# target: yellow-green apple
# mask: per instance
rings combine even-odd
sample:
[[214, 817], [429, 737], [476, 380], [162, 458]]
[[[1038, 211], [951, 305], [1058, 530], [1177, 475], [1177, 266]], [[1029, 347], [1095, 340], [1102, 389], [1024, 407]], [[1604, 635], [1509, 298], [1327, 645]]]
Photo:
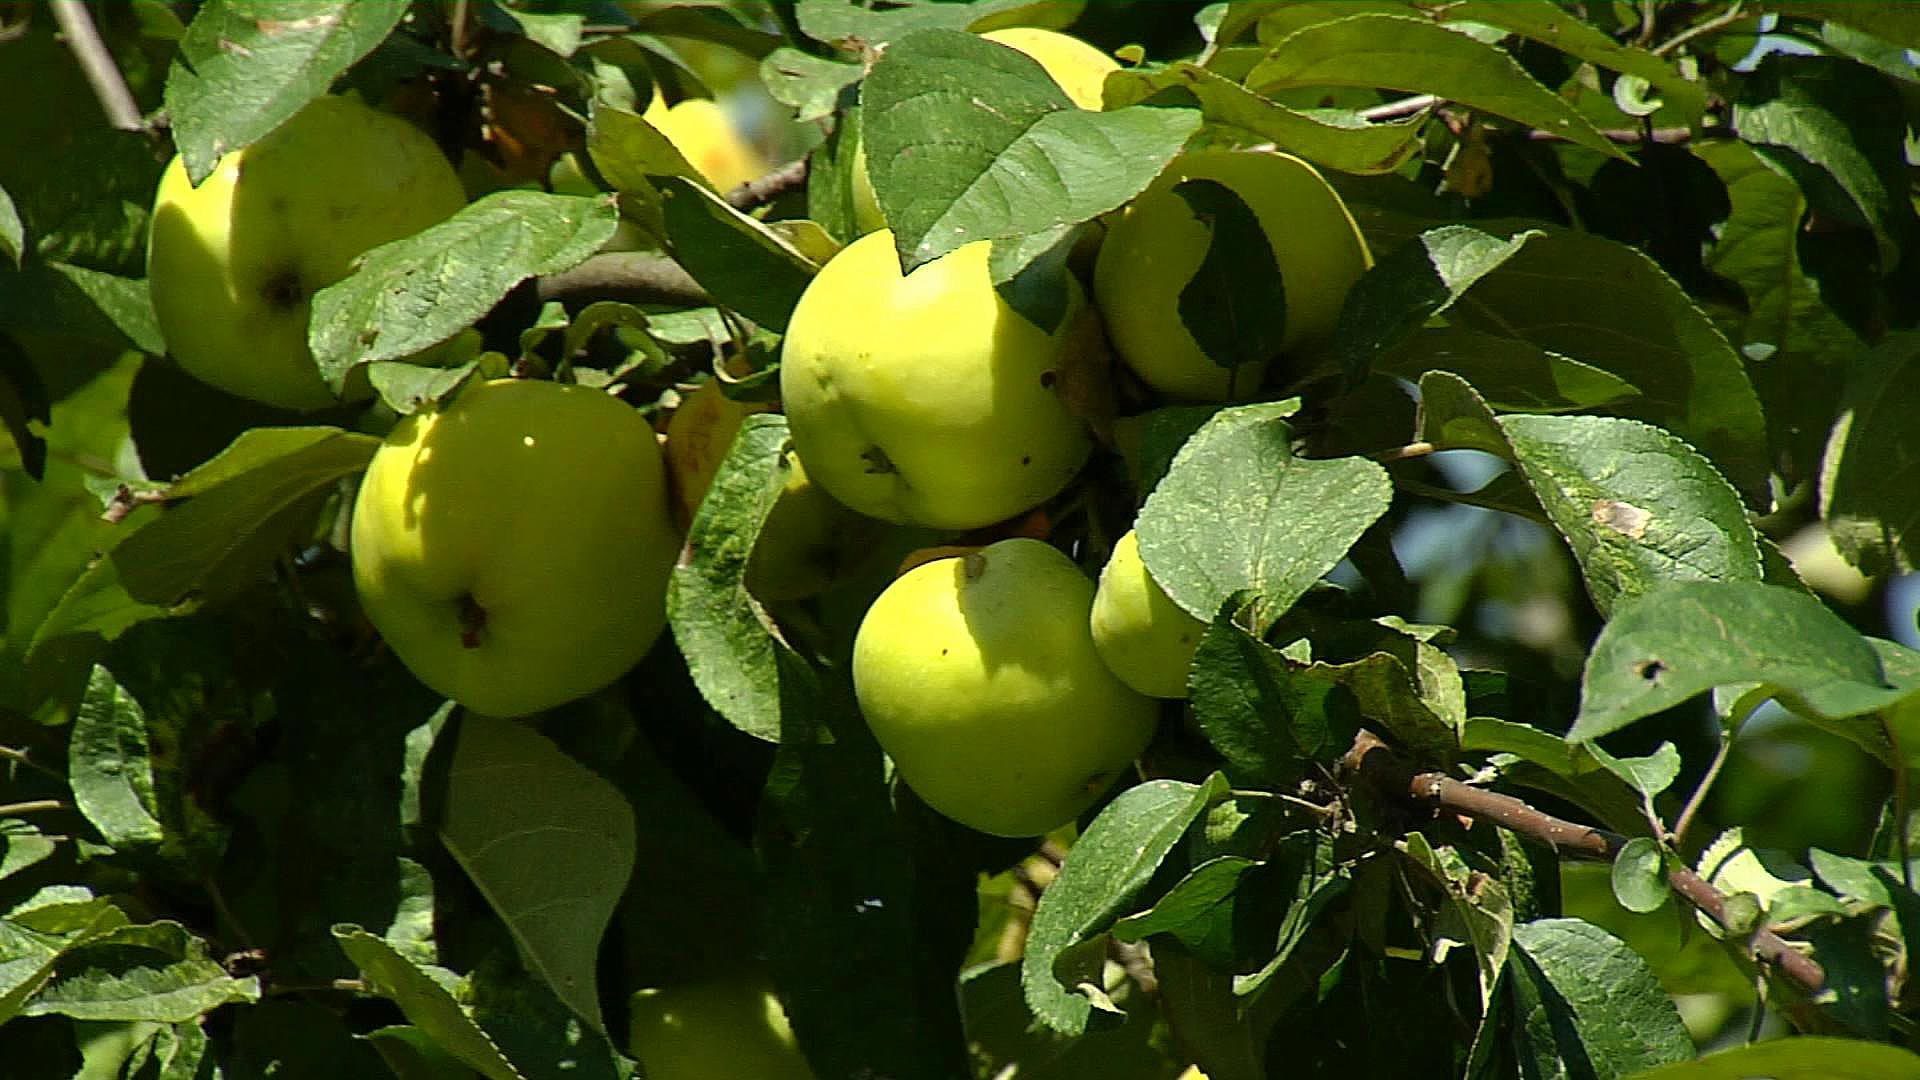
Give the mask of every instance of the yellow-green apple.
[[1186, 698], [1188, 670], [1206, 625], [1175, 604], [1150, 574], [1139, 553], [1136, 533], [1131, 529], [1118, 540], [1098, 582], [1090, 618], [1092, 638], [1105, 664], [1126, 684], [1144, 694], [1164, 698]]
[[1003, 836], [1037, 836], [1071, 821], [1105, 791], [1147, 744], [1154, 730], [1157, 706], [1120, 681], [1101, 660], [1088, 629], [1094, 585], [1061, 551], [1041, 541], [1015, 537], [959, 557], [924, 563], [895, 580], [872, 604], [856, 636], [851, 672], [861, 712], [905, 783], [934, 810], [977, 830]]
[[667, 423], [665, 449], [666, 461], [676, 496], [677, 518], [683, 526], [690, 524], [747, 415], [770, 410], [773, 405], [740, 401], [727, 397], [717, 379], [708, 379], [683, 397]]
[[313, 293], [346, 277], [356, 259], [370, 248], [411, 235], [452, 216], [465, 202], [461, 181], [433, 141], [407, 122], [347, 97], [321, 97], [257, 142], [222, 157], [211, 175], [194, 188], [179, 157], [167, 167], [156, 194], [148, 255], [151, 300], [169, 352], [189, 374], [227, 392], [283, 408], [309, 411], [336, 403], [307, 349], [309, 306]]
[[[1283, 282], [1286, 307], [1283, 353], [1319, 343], [1331, 334], [1349, 288], [1372, 263], [1365, 242], [1343, 201], [1310, 164], [1281, 152], [1205, 149], [1180, 156], [1111, 223], [1096, 265], [1093, 293], [1115, 351], [1150, 386], [1178, 399], [1225, 400], [1234, 373], [1211, 360], [1181, 321], [1179, 298], [1207, 254], [1210, 232], [1173, 189], [1186, 180], [1210, 180], [1222, 184], [1246, 203], [1261, 225]], [[1244, 389], [1258, 384], [1262, 371], [1241, 371], [1235, 384]]]
[[988, 267], [990, 242], [976, 241], [902, 276], [890, 230], [866, 235], [837, 254], [810, 282], [790, 318], [782, 355], [781, 389], [795, 447], [808, 475], [834, 497], [856, 511], [890, 521], [953, 529], [981, 527], [1034, 507], [1060, 491], [1074, 476], [1092, 448], [1086, 428], [1069, 410], [1054, 386], [1089, 339], [1072, 331], [1084, 301], [1071, 284], [1069, 315], [1051, 335], [1017, 314], [995, 290]]
[[642, 117], [663, 133], [687, 161], [718, 191], [724, 193], [769, 171], [765, 160], [742, 136], [718, 102], [702, 98], [687, 98], [669, 107], [657, 96]]
[[[1025, 27], [1013, 27], [986, 32], [981, 37], [1024, 53], [1040, 65], [1074, 104], [1084, 109], [1099, 111], [1103, 106], [1103, 86], [1106, 75], [1121, 68], [1114, 58], [1079, 39], [1057, 31]], [[855, 226], [862, 234], [887, 227], [872, 187], [863, 145], [856, 153], [852, 181], [852, 204]]]
[[646, 1080], [813, 1080], [814, 1076], [797, 1046], [781, 1003], [763, 977], [730, 975], [700, 982], [638, 991], [630, 1001], [630, 1051], [641, 1063]]
[[359, 488], [349, 533], [354, 579], [364, 611], [398, 657], [429, 687], [484, 715], [519, 716], [550, 708], [603, 687], [624, 673], [649, 649], [665, 625], [665, 585], [681, 544], [670, 520], [665, 472], [655, 434], [638, 412], [603, 392], [580, 386], [525, 380], [495, 380], [470, 387], [443, 408], [403, 418], [376, 453]]

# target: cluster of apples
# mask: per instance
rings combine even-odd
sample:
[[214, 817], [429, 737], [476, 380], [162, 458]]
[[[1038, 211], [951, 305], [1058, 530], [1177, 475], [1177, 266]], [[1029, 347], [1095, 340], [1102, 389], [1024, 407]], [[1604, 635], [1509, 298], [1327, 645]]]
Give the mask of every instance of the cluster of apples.
[[[1069, 374], [1100, 370], [1107, 345], [1149, 387], [1174, 400], [1224, 400], [1233, 374], [1210, 359], [1182, 324], [1179, 295], [1206, 255], [1210, 231], [1173, 189], [1187, 179], [1212, 180], [1232, 190], [1257, 216], [1288, 290], [1284, 352], [1325, 337], [1369, 253], [1335, 192], [1303, 161], [1274, 151], [1200, 150], [1178, 157], [1155, 183], [1108, 222], [1091, 277], [1091, 298], [1071, 280], [1068, 315], [1050, 332], [1021, 317], [993, 287], [984, 240], [904, 273], [863, 169], [856, 169], [855, 216], [869, 231], [830, 259], [797, 303], [783, 345], [779, 389], [792, 434], [791, 479], [763, 535], [748, 584], [765, 601], [818, 590], [865, 518], [953, 531], [985, 528], [1022, 515], [1064, 491], [1095, 450], [1095, 438], [1060, 393]], [[400, 419], [374, 457], [360, 486], [349, 533], [356, 586], [368, 619], [424, 683], [482, 714], [534, 714], [612, 683], [652, 646], [665, 626], [664, 596], [686, 516], [743, 411], [709, 383], [686, 398], [668, 428], [665, 454], [651, 425], [623, 401], [585, 386], [500, 379], [470, 386], [448, 404]], [[1163, 698], [1180, 698], [1203, 623], [1169, 599], [1147, 572], [1131, 530], [1120, 537], [1096, 586], [1059, 547], [1022, 537], [922, 563], [898, 577], [870, 606], [856, 636], [852, 674], [861, 710], [904, 781], [933, 808], [982, 831], [1015, 837], [1045, 833], [1081, 814], [1147, 745]], [[335, 403], [306, 349], [307, 300], [369, 248], [436, 224], [464, 204], [462, 185], [435, 145], [411, 125], [349, 98], [324, 98], [220, 166], [196, 189], [176, 160], [158, 190], [150, 251], [153, 302], [172, 354], [188, 372], [234, 393], [299, 411]], [[1037, 60], [1079, 107], [1096, 109], [1113, 59], [1066, 34], [1025, 28], [986, 35]], [[740, 146], [680, 132], [692, 160], [736, 180], [745, 160]], [[676, 114], [658, 103], [647, 114], [673, 134]]]

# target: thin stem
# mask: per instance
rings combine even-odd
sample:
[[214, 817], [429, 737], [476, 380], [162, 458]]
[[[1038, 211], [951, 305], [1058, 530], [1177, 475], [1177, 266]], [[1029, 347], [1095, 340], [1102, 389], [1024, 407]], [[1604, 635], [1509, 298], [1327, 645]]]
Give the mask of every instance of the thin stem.
[[1704, 804], [1706, 798], [1729, 756], [1732, 742], [1730, 735], [1723, 730], [1716, 753], [1703, 777], [1690, 796], [1671, 831], [1671, 843], [1677, 849], [1681, 846], [1693, 821]]
[[1441, 100], [1437, 95], [1423, 94], [1396, 100], [1360, 110], [1358, 114], [1361, 118], [1370, 121], [1378, 121], [1402, 118], [1416, 114], [1435, 105]]
[[1383, 464], [1427, 456], [1440, 449], [1435, 445], [1425, 441], [1416, 441], [1401, 447], [1379, 452], [1372, 455], [1373, 460]]
[[49, 777], [64, 782], [67, 778], [62, 772], [30, 759], [28, 750], [9, 746], [0, 746], [0, 757], [35, 770]]
[[68, 803], [55, 799], [39, 799], [12, 803], [0, 804], [0, 817], [17, 816], [35, 813], [60, 811], [69, 809]]
[[145, 133], [149, 129], [123, 76], [101, 38], [83, 0], [51, 0], [49, 5], [70, 50], [80, 65], [110, 123], [117, 129]]
[[451, 51], [455, 56], [465, 60], [466, 30], [469, 19], [469, 0], [455, 0], [450, 18], [450, 35], [449, 40]]
[[1720, 30], [1737, 22], [1746, 17], [1743, 0], [1736, 0], [1727, 10], [1720, 15], [1697, 24], [1677, 34], [1672, 38], [1650, 50], [1656, 56], [1665, 56], [1697, 37]]

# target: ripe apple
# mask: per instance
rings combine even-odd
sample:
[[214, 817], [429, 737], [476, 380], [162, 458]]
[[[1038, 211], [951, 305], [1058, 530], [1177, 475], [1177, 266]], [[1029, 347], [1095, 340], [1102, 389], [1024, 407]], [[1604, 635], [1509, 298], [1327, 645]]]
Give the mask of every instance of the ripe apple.
[[647, 1080], [814, 1080], [814, 1075], [797, 1045], [781, 1004], [764, 978], [729, 976], [702, 982], [636, 992], [630, 1002], [630, 1050], [641, 1064]]
[[1088, 628], [1094, 585], [1062, 552], [1039, 540], [1015, 537], [960, 557], [921, 564], [894, 581], [872, 604], [856, 635], [852, 665], [856, 697], [867, 722], [907, 785], [933, 809], [979, 831], [1010, 837], [1038, 836], [1073, 820], [1109, 787], [1151, 739], [1158, 710], [1152, 701], [1128, 688], [1101, 661]]
[[275, 406], [306, 411], [337, 403], [318, 372], [307, 345], [310, 298], [316, 291], [347, 276], [355, 260], [369, 249], [416, 233], [453, 215], [466, 201], [460, 181], [434, 142], [407, 122], [347, 97], [321, 97], [256, 143], [222, 157], [215, 170], [199, 187], [191, 187], [181, 158], [171, 161], [156, 192], [148, 255], [151, 300], [168, 350], [189, 374], [224, 391]]
[[1120, 538], [1101, 574], [1092, 607], [1090, 623], [1093, 640], [1103, 661], [1126, 684], [1141, 693], [1160, 698], [1185, 698], [1188, 693], [1186, 676], [1206, 625], [1175, 604], [1149, 573], [1140, 556], [1136, 533], [1131, 529]]
[[[1228, 397], [1231, 371], [1212, 362], [1184, 326], [1179, 311], [1180, 294], [1202, 263], [1209, 244], [1209, 231], [1172, 188], [1189, 179], [1213, 180], [1232, 190], [1255, 214], [1269, 243], [1286, 291], [1286, 324], [1281, 348], [1290, 351], [1320, 342], [1332, 332], [1349, 288], [1372, 263], [1365, 242], [1342, 200], [1313, 167], [1300, 159], [1274, 151], [1202, 150], [1180, 156], [1111, 223], [1095, 268], [1094, 295], [1116, 352], [1151, 387], [1178, 398], [1221, 401]], [[1262, 371], [1240, 371], [1237, 385], [1244, 389], [1258, 384]]]
[[[982, 33], [981, 37], [1024, 53], [1041, 65], [1068, 97], [1080, 108], [1096, 111], [1103, 109], [1103, 85], [1107, 74], [1120, 69], [1119, 63], [1107, 54], [1081, 40], [1057, 31], [1025, 27], [1012, 27]], [[873, 190], [863, 146], [856, 152], [852, 182], [852, 201], [855, 226], [863, 234], [887, 227]]]
[[717, 379], [709, 379], [684, 396], [674, 411], [666, 427], [665, 457], [676, 496], [677, 518], [683, 526], [689, 526], [747, 415], [771, 410], [773, 405], [740, 401], [727, 397]]
[[811, 281], [792, 314], [783, 348], [780, 385], [795, 447], [809, 477], [853, 510], [886, 520], [955, 530], [983, 526], [1032, 508], [1062, 490], [1092, 450], [1089, 435], [1055, 390], [1062, 368], [1089, 339], [1071, 331], [1083, 302], [1074, 286], [1068, 318], [1050, 335], [1015, 312], [995, 291], [988, 268], [989, 241], [977, 241], [902, 276], [890, 230], [869, 234], [842, 250]]
[[590, 693], [619, 677], [649, 649], [665, 625], [665, 587], [681, 543], [669, 520], [665, 472], [654, 432], [636, 411], [605, 393], [579, 386], [524, 380], [496, 380], [470, 387], [445, 407], [404, 418], [376, 453], [358, 490], [350, 536], [354, 580], [365, 613], [397, 655], [429, 687], [482, 714], [519, 717]]

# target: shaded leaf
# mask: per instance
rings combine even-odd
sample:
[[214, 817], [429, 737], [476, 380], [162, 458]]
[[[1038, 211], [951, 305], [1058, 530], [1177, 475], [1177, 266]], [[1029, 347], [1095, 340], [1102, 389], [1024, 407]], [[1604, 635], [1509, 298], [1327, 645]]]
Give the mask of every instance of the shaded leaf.
[[1674, 1005], [1642, 958], [1618, 938], [1580, 919], [1544, 919], [1514, 927], [1515, 965], [1510, 970], [1517, 984], [1530, 988], [1535, 1009], [1544, 1010], [1555, 1037], [1555, 1056], [1584, 1063], [1596, 1078], [1626, 1077], [1645, 1069], [1693, 1058], [1693, 1043]]
[[818, 267], [779, 234], [730, 206], [708, 189], [683, 177], [658, 178], [665, 228], [677, 260], [717, 302], [733, 308], [769, 329], [784, 331], [787, 320]]
[[1194, 657], [1190, 678], [1195, 718], [1202, 731], [1235, 772], [1262, 783], [1281, 784], [1297, 778], [1307, 760], [1330, 760], [1347, 749], [1362, 719], [1356, 699], [1335, 680], [1296, 673], [1301, 666], [1224, 618], [1208, 625]]
[[521, 722], [467, 714], [461, 719], [448, 772], [444, 812], [438, 826], [441, 839], [510, 930], [529, 969], [595, 1030], [603, 1030], [595, 973], [600, 940], [633, 871], [635, 844], [633, 810], [610, 783], [558, 750], [552, 743]]
[[1846, 394], [1844, 410], [1832, 429], [1820, 475], [1820, 509], [1836, 545], [1849, 560], [1871, 574], [1920, 568], [1920, 502], [1911, 494], [1920, 488], [1920, 458], [1912, 453], [1912, 418], [1920, 407], [1920, 335], [1902, 334], [1890, 337], [1863, 360]]
[[450, 973], [440, 972], [441, 979], [403, 957], [388, 942], [355, 926], [344, 924], [333, 928], [334, 938], [366, 978], [372, 991], [395, 1002], [413, 1025], [428, 1035], [435, 1043], [490, 1080], [528, 1080], [506, 1059], [490, 1036], [465, 1012], [446, 984], [454, 981]]
[[56, 977], [26, 1003], [22, 1015], [64, 1014], [79, 1020], [178, 1023], [190, 1021], [224, 1004], [255, 1002], [261, 994], [257, 978], [235, 979], [207, 955], [206, 944], [177, 923], [161, 922], [121, 927], [84, 940], [61, 959], [66, 971]]
[[1182, 288], [1178, 306], [1181, 321], [1209, 359], [1224, 368], [1263, 363], [1279, 353], [1287, 327], [1286, 291], [1270, 244], [1255, 212], [1230, 187], [1209, 179], [1189, 179], [1171, 188], [1208, 234], [1208, 244], [1200, 265]]

